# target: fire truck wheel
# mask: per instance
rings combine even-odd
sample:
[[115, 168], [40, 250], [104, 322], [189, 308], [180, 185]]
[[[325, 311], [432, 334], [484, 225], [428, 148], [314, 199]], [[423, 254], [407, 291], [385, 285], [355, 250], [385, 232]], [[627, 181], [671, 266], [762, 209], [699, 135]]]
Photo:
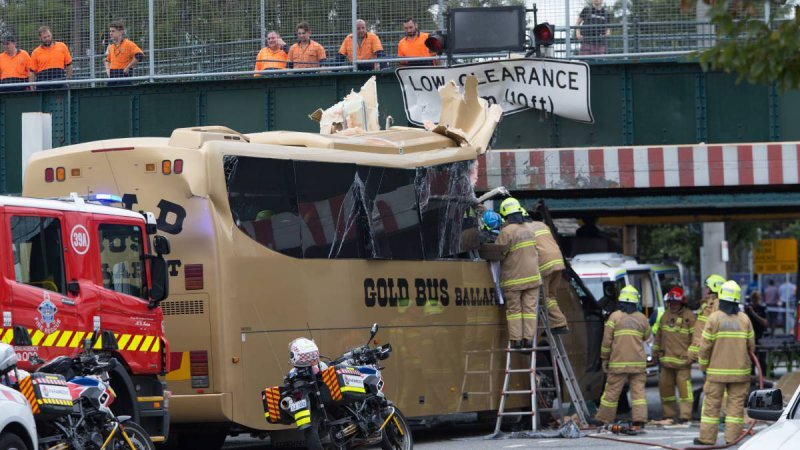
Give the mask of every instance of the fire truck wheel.
[[0, 450], [28, 450], [27, 446], [21, 438], [15, 434], [11, 433], [3, 433], [0, 437]]

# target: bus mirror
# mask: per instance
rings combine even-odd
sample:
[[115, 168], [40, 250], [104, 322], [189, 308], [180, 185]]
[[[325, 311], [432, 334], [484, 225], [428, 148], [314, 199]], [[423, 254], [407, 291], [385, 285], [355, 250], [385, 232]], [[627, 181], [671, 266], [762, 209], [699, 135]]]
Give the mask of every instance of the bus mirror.
[[169, 240], [165, 237], [160, 235], [154, 236], [154, 249], [157, 255], [166, 255], [170, 254], [171, 250], [171, 246]]
[[169, 277], [167, 264], [164, 258], [160, 256], [150, 259], [151, 277], [151, 287], [150, 291], [151, 307], [157, 306], [159, 302], [167, 298], [169, 291]]

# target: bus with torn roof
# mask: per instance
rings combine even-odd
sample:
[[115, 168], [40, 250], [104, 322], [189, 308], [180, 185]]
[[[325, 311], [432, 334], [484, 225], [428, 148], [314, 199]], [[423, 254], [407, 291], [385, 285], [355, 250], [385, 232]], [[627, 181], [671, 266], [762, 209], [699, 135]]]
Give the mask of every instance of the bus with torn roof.
[[[364, 330], [377, 321], [384, 331], [380, 339], [392, 343], [396, 356], [387, 361], [388, 395], [413, 419], [497, 410], [507, 334], [503, 308], [496, 297], [488, 264], [470, 247], [478, 227], [473, 213], [478, 155], [485, 151], [499, 116], [493, 119], [486, 109], [462, 113], [478, 102], [473, 98], [452, 100], [454, 111], [475, 123], [456, 118], [430, 130], [395, 127], [380, 131], [348, 130], [334, 134], [267, 132], [244, 135], [223, 127], [177, 128], [169, 138], [132, 138], [83, 143], [35, 154], [27, 167], [23, 193], [47, 198], [68, 192], [117, 194], [126, 208], [158, 211], [158, 229], [171, 235], [171, 295], [163, 304], [166, 332], [171, 344], [169, 384], [171, 425], [182, 448], [219, 448], [226, 434], [241, 432], [271, 433], [274, 444], [280, 435], [265, 420], [259, 392], [281, 380], [288, 367], [288, 342], [301, 335], [315, 339], [323, 355], [333, 355], [362, 343]], [[573, 332], [564, 339], [587, 399], [599, 398], [603, 377], [598, 359], [603, 320], [593, 301], [565, 287], [558, 295]], [[64, 179], [46, 183], [43, 175], [48, 168], [64, 168]], [[468, 352], [491, 350], [482, 356], [467, 358]], [[522, 386], [527, 376], [513, 383]]]

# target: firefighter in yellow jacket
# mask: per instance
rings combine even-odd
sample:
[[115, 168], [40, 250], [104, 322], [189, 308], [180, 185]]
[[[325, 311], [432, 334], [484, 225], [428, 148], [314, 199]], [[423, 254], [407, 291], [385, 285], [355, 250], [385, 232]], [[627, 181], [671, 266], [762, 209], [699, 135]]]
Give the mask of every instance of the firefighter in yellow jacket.
[[554, 334], [565, 334], [569, 332], [566, 318], [560, 309], [557, 300], [557, 294], [563, 280], [564, 260], [560, 249], [549, 227], [541, 221], [534, 221], [525, 213], [526, 224], [534, 234], [538, 254], [539, 270], [545, 291], [546, 305], [549, 326]]
[[752, 324], [748, 317], [738, 309], [742, 291], [735, 281], [727, 281], [721, 286], [718, 296], [720, 309], [710, 315], [703, 331], [698, 361], [701, 369], [707, 375], [704, 387], [704, 400], [701, 412], [700, 437], [693, 442], [699, 445], [712, 445], [716, 442], [720, 420], [720, 409], [724, 392], [728, 393], [725, 422], [725, 441], [729, 444], [739, 437], [744, 425], [744, 402], [749, 391], [751, 366], [749, 355], [755, 348], [755, 339]]
[[[694, 313], [686, 307], [687, 302], [682, 289], [678, 287], [674, 287], [666, 294], [664, 299], [668, 309], [659, 319], [653, 351], [658, 356], [660, 364], [659, 390], [662, 405], [663, 417], [681, 423], [691, 420], [693, 401], [693, 394], [691, 382], [691, 361], [688, 355], [688, 348], [692, 340], [693, 331], [696, 320]], [[677, 386], [678, 397], [674, 394]]]
[[522, 207], [516, 199], [510, 197], [501, 202], [500, 213], [506, 221], [494, 243], [505, 246], [501, 263], [501, 286], [505, 300], [509, 337], [514, 348], [531, 348], [533, 336], [537, 328], [537, 313], [538, 289], [541, 284], [541, 279], [534, 235], [524, 223]]
[[718, 310], [718, 294], [722, 284], [726, 282], [725, 278], [717, 274], [713, 274], [705, 279], [705, 295], [698, 314], [694, 329], [692, 343], [689, 348], [689, 355], [692, 361], [696, 361], [698, 354], [703, 330], [707, 322], [709, 316], [714, 312]]
[[595, 417], [598, 422], [609, 423], [614, 421], [620, 395], [625, 384], [629, 383], [632, 406], [632, 419], [635, 426], [643, 426], [647, 419], [647, 405], [645, 393], [646, 373], [646, 358], [644, 342], [650, 338], [652, 332], [648, 320], [637, 308], [639, 301], [639, 294], [635, 287], [628, 285], [621, 290], [619, 297], [619, 309], [610, 315], [605, 325], [600, 357], [602, 361], [603, 368], [607, 373], [607, 379], [604, 391], [601, 397], [601, 405]]

